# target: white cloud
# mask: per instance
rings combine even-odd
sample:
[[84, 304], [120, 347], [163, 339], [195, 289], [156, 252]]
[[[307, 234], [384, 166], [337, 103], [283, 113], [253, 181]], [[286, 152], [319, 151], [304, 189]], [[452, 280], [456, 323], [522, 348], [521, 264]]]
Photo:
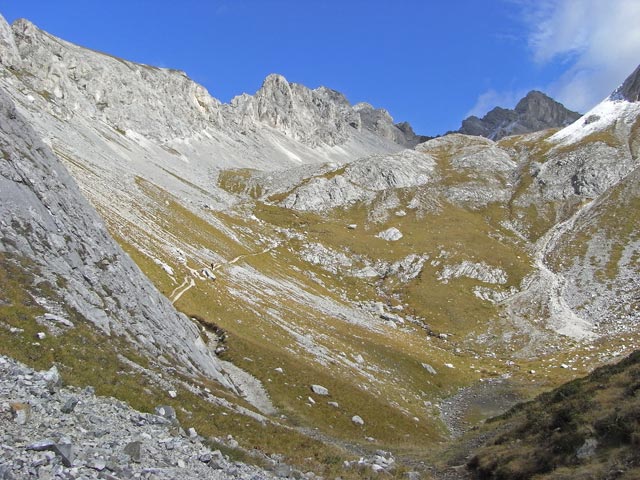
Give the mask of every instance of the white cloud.
[[[571, 109], [584, 113], [609, 95], [640, 63], [640, 0], [502, 0], [515, 6], [524, 22], [532, 60], [542, 66], [556, 61], [561, 68], [559, 76], [547, 85], [535, 86]], [[498, 91], [491, 89], [481, 94], [468, 114], [480, 116], [496, 106], [511, 108], [534, 86], [530, 85], [527, 90]]]
[[521, 98], [525, 96], [527, 92], [523, 90], [516, 90], [500, 92], [493, 89], [490, 89], [479, 95], [479, 96], [475, 104], [465, 116], [466, 117], [473, 115], [481, 117], [489, 111], [498, 106], [505, 108], [513, 108]]
[[547, 0], [528, 7], [524, 6], [523, 11], [530, 30], [529, 41], [534, 60], [542, 65], [557, 60], [566, 66], [561, 76], [546, 88], [549, 93], [570, 108], [584, 112], [603, 99], [634, 70], [640, 61], [640, 2], [636, 0]]

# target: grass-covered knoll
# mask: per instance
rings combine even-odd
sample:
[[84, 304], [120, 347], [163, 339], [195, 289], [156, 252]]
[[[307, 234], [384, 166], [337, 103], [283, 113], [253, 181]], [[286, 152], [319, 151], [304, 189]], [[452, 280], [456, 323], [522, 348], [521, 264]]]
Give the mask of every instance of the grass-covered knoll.
[[638, 479], [640, 475], [640, 352], [635, 352], [618, 364], [601, 367], [585, 378], [575, 380], [539, 397], [534, 401], [518, 406], [487, 424], [485, 434], [491, 437], [469, 463], [469, 467], [479, 479], [603, 479], [607, 478]]
[[219, 187], [228, 192], [234, 194], [242, 195], [246, 194], [254, 198], [259, 198], [263, 193], [263, 189], [259, 184], [253, 185], [250, 181], [253, 175], [256, 171], [252, 169], [245, 168], [241, 169], [234, 169], [224, 170], [219, 173], [217, 181]]
[[[366, 280], [343, 277], [337, 280], [343, 287], [347, 286], [351, 300], [369, 283], [374, 283], [373, 296], [392, 303], [410, 304], [411, 313], [425, 318], [431, 327], [440, 331], [465, 335], [496, 314], [496, 308], [473, 295], [473, 287], [482, 283], [464, 277], [444, 283], [437, 277], [445, 264], [454, 265], [464, 261], [481, 262], [504, 270], [509, 278], [506, 284], [493, 288], [504, 289], [517, 285], [531, 269], [529, 255], [512, 232], [493, 223], [493, 207], [474, 212], [441, 200], [437, 209], [422, 211], [407, 209], [406, 204], [418, 193], [415, 188], [398, 192], [401, 206], [396, 210], [405, 209], [406, 216], [389, 215], [385, 221], [372, 222], [368, 216], [376, 204], [361, 203], [345, 209], [336, 209], [326, 213], [300, 212], [264, 204], [258, 204], [255, 211], [257, 216], [270, 224], [304, 232], [309, 243], [319, 243], [336, 251], [368, 258], [372, 261], [396, 262], [412, 254], [426, 255], [430, 258], [424, 265], [422, 273], [410, 283], [402, 283], [393, 278]], [[388, 242], [375, 236], [389, 227], [397, 227], [404, 237], [397, 242]], [[351, 224], [357, 224], [357, 229], [346, 228]]]

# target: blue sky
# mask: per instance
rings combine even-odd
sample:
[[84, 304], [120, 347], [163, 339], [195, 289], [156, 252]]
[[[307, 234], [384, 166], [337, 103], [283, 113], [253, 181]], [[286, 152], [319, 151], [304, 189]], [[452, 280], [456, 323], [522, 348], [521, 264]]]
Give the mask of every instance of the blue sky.
[[511, 107], [530, 89], [541, 89], [578, 111], [585, 111], [611, 91], [640, 63], [640, 0], [455, 0], [445, 1], [411, 0], [176, 0], [111, 0], [102, 2], [86, 0], [0, 0], [0, 12], [10, 22], [23, 16], [50, 33], [77, 44], [139, 62], [184, 70], [189, 76], [206, 87], [213, 96], [225, 102], [243, 92], [254, 93], [269, 73], [281, 73], [290, 81], [313, 87], [323, 85], [343, 92], [352, 103], [363, 101], [388, 109], [396, 121], [409, 121], [417, 132], [432, 135], [458, 128], [461, 120], [470, 113], [481, 114], [496, 105]]

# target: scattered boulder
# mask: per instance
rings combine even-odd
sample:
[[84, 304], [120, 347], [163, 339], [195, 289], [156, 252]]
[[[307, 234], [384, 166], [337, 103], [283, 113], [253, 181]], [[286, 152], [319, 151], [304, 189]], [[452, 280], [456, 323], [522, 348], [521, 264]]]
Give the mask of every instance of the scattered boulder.
[[320, 385], [314, 384], [312, 386], [311, 384], [311, 389], [315, 394], [324, 396], [328, 396], [330, 394], [329, 393], [328, 389]]
[[49, 370], [40, 373], [41, 378], [46, 382], [47, 388], [51, 394], [59, 389], [62, 385], [62, 381], [60, 375], [56, 366], [52, 366]]
[[376, 235], [376, 237], [387, 241], [396, 241], [400, 240], [403, 236], [403, 235], [397, 228], [393, 227], [383, 231]]
[[74, 448], [71, 443], [58, 443], [54, 445], [53, 450], [57, 455], [59, 455], [64, 466], [68, 467], [72, 467], [75, 457]]
[[365, 422], [364, 421], [360, 416], [356, 415], [353, 415], [351, 419], [354, 424], [362, 426]]
[[25, 403], [20, 402], [10, 403], [10, 411], [13, 418], [15, 422], [19, 425], [25, 425], [28, 421], [31, 415], [31, 409], [30, 405]]
[[291, 475], [292, 471], [292, 469], [289, 465], [281, 463], [279, 463], [274, 467], [274, 471], [275, 475], [279, 478], [287, 478]]
[[163, 406], [157, 406], [155, 409], [155, 414], [168, 420], [172, 421], [176, 420], [176, 413], [173, 407], [165, 405], [161, 405]]
[[74, 326], [73, 322], [61, 316], [49, 313], [45, 313], [43, 317], [44, 319], [45, 320], [61, 325], [71, 328], [75, 327]]
[[429, 373], [436, 376], [437, 372], [431, 365], [426, 363], [422, 363], [422, 367]]
[[210, 281], [215, 281], [217, 277], [209, 269], [205, 268], [201, 271], [201, 272], [203, 276], [207, 279], [212, 280]]
[[142, 441], [132, 441], [125, 446], [123, 450], [124, 454], [130, 458], [132, 462], [140, 463], [142, 458], [142, 449], [141, 451]]
[[79, 401], [79, 400], [76, 396], [72, 396], [70, 397], [69, 397], [61, 408], [61, 412], [67, 414], [73, 412]]
[[576, 453], [576, 457], [580, 460], [586, 460], [594, 456], [596, 452], [597, 446], [598, 448], [598, 443], [597, 439], [593, 438], [587, 438], [582, 446], [578, 449]]

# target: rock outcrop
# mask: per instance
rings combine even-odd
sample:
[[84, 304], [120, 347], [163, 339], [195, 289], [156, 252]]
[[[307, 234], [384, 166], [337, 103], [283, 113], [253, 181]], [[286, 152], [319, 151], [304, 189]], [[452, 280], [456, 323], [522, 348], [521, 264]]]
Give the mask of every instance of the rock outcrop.
[[469, 117], [463, 121], [458, 133], [485, 137], [494, 140], [507, 136], [534, 132], [551, 128], [563, 127], [580, 118], [581, 114], [569, 110], [540, 91], [532, 91], [519, 101], [514, 110], [497, 107], [490, 111], [481, 119], [475, 116]]
[[324, 144], [331, 146], [340, 145], [350, 140], [355, 134], [364, 131], [402, 146], [413, 146], [421, 141], [422, 137], [416, 135], [408, 124], [395, 125], [392, 118], [386, 110], [373, 108], [370, 104], [362, 103], [352, 106], [343, 94], [325, 87], [320, 87], [312, 90], [300, 84], [288, 82], [282, 75], [272, 74], [267, 77], [255, 96], [243, 95], [234, 98], [226, 111], [231, 118], [246, 127], [260, 123], [273, 128], [307, 145], [316, 146]]
[[435, 168], [435, 161], [431, 156], [411, 150], [406, 150], [396, 155], [381, 156], [377, 155], [361, 159], [327, 173], [313, 177], [292, 191], [281, 203], [284, 207], [299, 210], [320, 211], [341, 206], [346, 206], [361, 201], [371, 200], [379, 192], [391, 189], [411, 187], [426, 184], [433, 176]]

